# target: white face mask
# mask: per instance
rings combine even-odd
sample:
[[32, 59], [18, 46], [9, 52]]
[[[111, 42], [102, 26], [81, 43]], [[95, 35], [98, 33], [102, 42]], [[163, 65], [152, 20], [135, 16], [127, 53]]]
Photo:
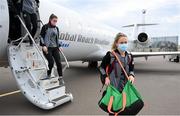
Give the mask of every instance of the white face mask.
[[126, 43], [122, 44], [118, 44], [118, 49], [124, 52], [127, 51], [128, 47], [128, 44]]

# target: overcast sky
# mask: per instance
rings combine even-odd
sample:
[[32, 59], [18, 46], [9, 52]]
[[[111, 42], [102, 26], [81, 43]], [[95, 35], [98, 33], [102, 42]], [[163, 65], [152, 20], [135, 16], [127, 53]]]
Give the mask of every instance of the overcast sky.
[[142, 9], [146, 9], [147, 10], [146, 19], [146, 23], [158, 23], [161, 25], [157, 26], [147, 27], [146, 30], [151, 36], [159, 36], [176, 35], [180, 36], [180, 0], [51, 0], [63, 6], [73, 10], [77, 12], [83, 16], [89, 18], [96, 20], [99, 22], [106, 24], [119, 30], [120, 31], [124, 32], [129, 35], [132, 31], [132, 29], [123, 29], [122, 26], [124, 25], [137, 23], [141, 23], [142, 21], [142, 17], [141, 13]]

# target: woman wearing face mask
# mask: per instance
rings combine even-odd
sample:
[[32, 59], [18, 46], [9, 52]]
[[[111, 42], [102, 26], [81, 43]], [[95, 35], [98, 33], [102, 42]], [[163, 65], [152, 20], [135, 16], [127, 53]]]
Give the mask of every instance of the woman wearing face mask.
[[42, 27], [41, 33], [40, 36], [41, 34], [41, 39], [40, 43], [41, 47], [42, 45], [43, 53], [48, 61], [48, 65], [49, 69], [47, 72], [47, 78], [51, 78], [50, 77], [52, 70], [52, 69], [54, 65], [54, 60], [55, 60], [57, 67], [59, 77], [62, 77], [62, 67], [60, 58], [59, 49], [60, 46], [58, 42], [59, 36], [59, 30], [57, 26], [56, 26], [58, 19], [58, 17], [56, 15], [52, 14], [49, 18], [49, 22]]
[[[118, 89], [121, 93], [127, 81], [127, 79], [123, 71], [119, 65], [118, 62], [115, 57], [111, 52], [107, 52], [107, 53], [104, 57], [101, 64], [99, 69], [101, 74], [105, 81], [104, 81], [105, 83], [103, 84], [107, 85], [111, 84], [112, 85], [116, 88]], [[121, 62], [129, 77], [129, 79], [133, 84], [134, 80], [134, 64], [132, 55], [127, 52], [128, 44], [128, 39], [126, 35], [122, 33], [118, 33], [115, 38], [114, 42], [112, 46], [112, 50], [116, 53]], [[108, 68], [108, 76], [107, 73], [107, 66]]]

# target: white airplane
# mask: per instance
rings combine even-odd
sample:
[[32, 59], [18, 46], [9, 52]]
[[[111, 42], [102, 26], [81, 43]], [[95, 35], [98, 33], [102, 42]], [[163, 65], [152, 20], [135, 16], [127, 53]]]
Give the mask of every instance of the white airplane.
[[[36, 45], [32, 48], [21, 42], [17, 47], [12, 44], [8, 44], [7, 41], [9, 37], [10, 26], [10, 17], [8, 5], [8, 0], [0, 0], [0, 41], [0, 66], [5, 67], [10, 66], [14, 77], [21, 91], [30, 102], [39, 107], [43, 109], [51, 109], [64, 103], [68, 101], [72, 101], [73, 98], [71, 94], [67, 94], [65, 90], [65, 86], [57, 80], [59, 78], [54, 78], [50, 80], [42, 80], [47, 69], [47, 64], [40, 50], [38, 45]], [[67, 64], [65, 68], [69, 66], [67, 61], [78, 61], [89, 62], [89, 66], [97, 67], [97, 62], [101, 60], [106, 53], [110, 49], [115, 36], [118, 32], [118, 30], [108, 26], [95, 22], [90, 19], [84, 18], [77, 13], [64, 7], [51, 2], [47, 0], [41, 0], [39, 10], [40, 20], [45, 23], [48, 22], [48, 17], [53, 13], [59, 17], [59, 21], [58, 26], [60, 29], [60, 41], [63, 48], [63, 57]], [[151, 24], [133, 24], [126, 27], [134, 27], [133, 36], [129, 41], [129, 51], [133, 50], [134, 43], [135, 39], [142, 48], [148, 44], [150, 39], [146, 33], [140, 33], [136, 39], [137, 27], [142, 26], [153, 25]], [[180, 54], [180, 52], [132, 52], [134, 57], [142, 57], [162, 55], [176, 55]], [[16, 17], [21, 21], [22, 29], [21, 31], [25, 32], [25, 33], [20, 40], [24, 40], [28, 35], [32, 38], [22, 20], [20, 16]], [[40, 30], [38, 27], [37, 35]]]

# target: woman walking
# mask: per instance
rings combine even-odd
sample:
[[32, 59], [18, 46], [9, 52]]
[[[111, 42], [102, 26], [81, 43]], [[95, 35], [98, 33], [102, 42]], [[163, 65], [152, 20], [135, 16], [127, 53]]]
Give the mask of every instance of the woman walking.
[[[100, 72], [105, 83], [104, 84], [108, 86], [109, 85], [111, 85], [114, 86], [121, 94], [128, 80], [132, 82], [133, 83], [135, 79], [134, 78], [134, 63], [132, 55], [128, 52], [127, 53], [128, 43], [128, 39], [126, 35], [122, 33], [118, 33], [116, 36], [112, 46], [112, 49], [113, 53], [111, 52], [107, 52], [107, 53], [104, 57], [100, 66]], [[117, 58], [121, 61], [122, 65], [123, 66], [120, 66], [117, 60]], [[122, 68], [122, 67], [124, 68], [127, 73], [128, 74], [125, 74]], [[109, 115], [114, 115], [111, 111], [109, 111]], [[119, 113], [115, 115], [122, 115], [121, 114], [122, 112]], [[117, 56], [116, 58], [115, 55]], [[127, 77], [128, 75], [128, 79]]]

